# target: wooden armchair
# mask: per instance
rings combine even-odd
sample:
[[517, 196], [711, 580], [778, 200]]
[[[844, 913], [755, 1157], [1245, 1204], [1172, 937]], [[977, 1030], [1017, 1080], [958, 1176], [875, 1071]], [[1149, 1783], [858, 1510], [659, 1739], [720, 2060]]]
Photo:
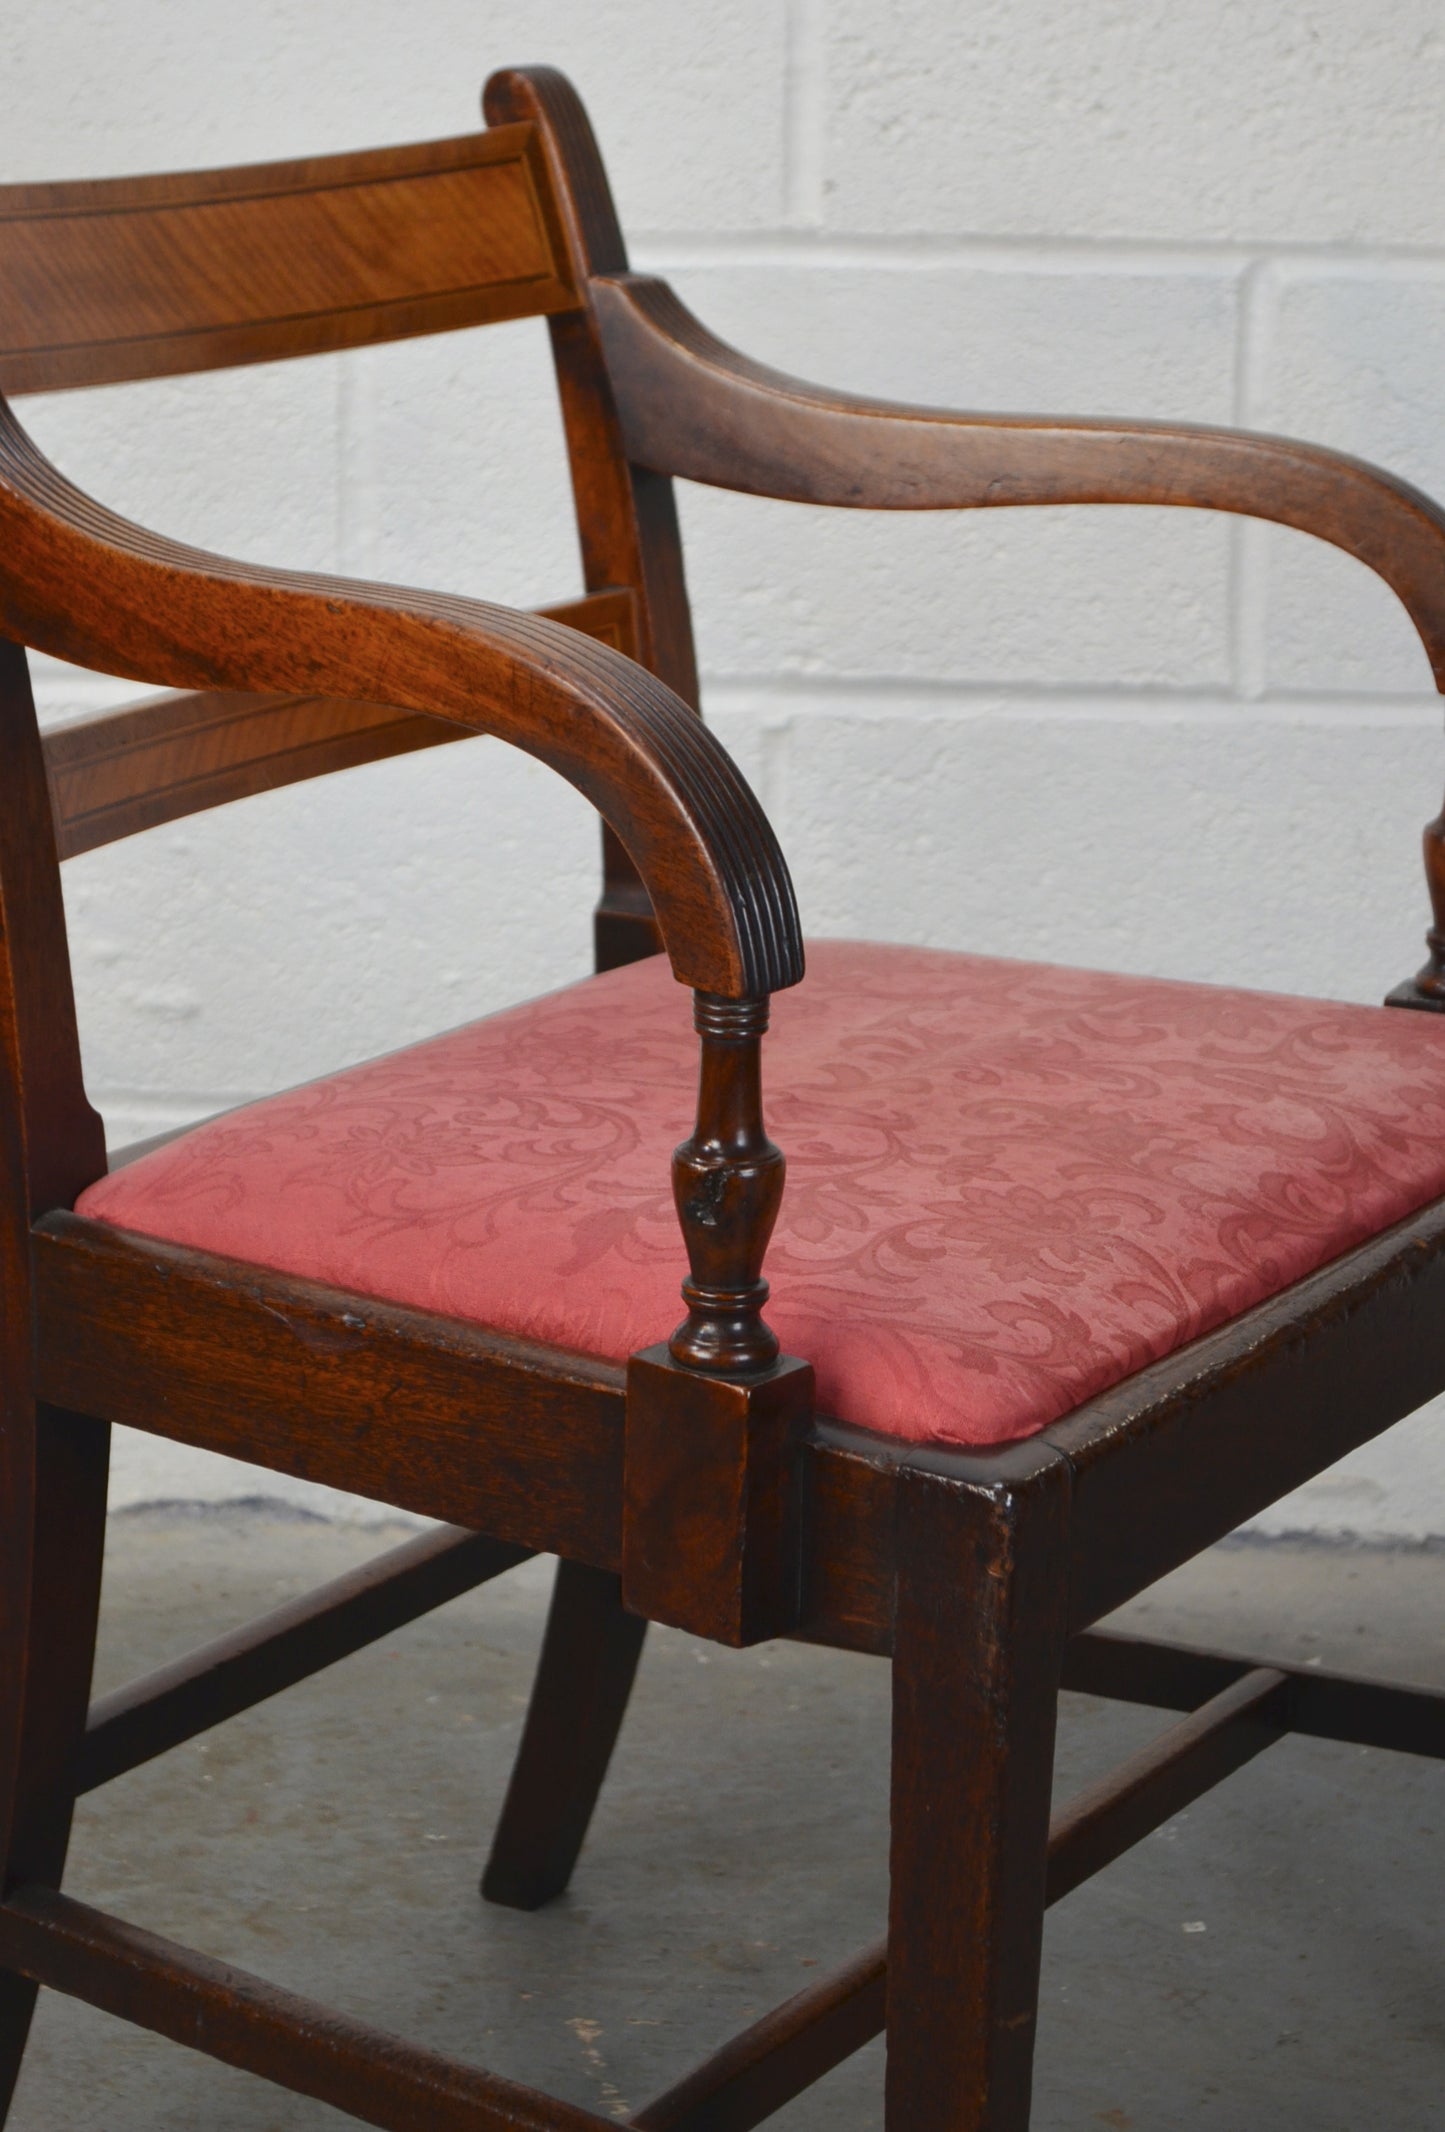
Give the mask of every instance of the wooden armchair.
[[[820, 504], [913, 509], [1058, 502], [1180, 503], [1302, 526], [1356, 554], [1393, 586], [1445, 683], [1445, 516], [1369, 466], [1278, 439], [1160, 426], [956, 416], [825, 395], [746, 361], [713, 339], [659, 282], [630, 276], [605, 178], [580, 104], [546, 69], [494, 76], [485, 93], [489, 131], [413, 148], [195, 176], [40, 186], [0, 194], [0, 385], [12, 394], [299, 354], [542, 313], [550, 320], [588, 592], [545, 615], [243, 567], [125, 524], [70, 486], [0, 412], [0, 1255], [3, 1255], [2, 2089], [8, 2097], [42, 1983], [324, 2100], [375, 2126], [600, 2127], [605, 2120], [298, 2000], [59, 1892], [73, 1798], [542, 1549], [562, 1557], [538, 1685], [485, 1882], [492, 1899], [530, 1907], [565, 1885], [623, 1713], [647, 1617], [733, 1644], [791, 1635], [893, 1659], [892, 1893], [888, 1937], [728, 2044], [634, 2119], [652, 2132], [742, 2132], [886, 2025], [890, 2132], [1020, 2132], [1027, 2118], [1043, 1910], [1205, 1789], [1290, 1730], [1436, 1756], [1445, 1752], [1438, 1697], [1268, 1662], [1181, 1651], [1094, 1627], [1117, 1604], [1445, 1386], [1445, 1029], [1427, 1014], [1344, 1007], [907, 950], [820, 944], [768, 1047], [771, 1114], [796, 1151], [793, 1183], [763, 1129], [759, 1066], [771, 995], [799, 985], [804, 955], [784, 859], [758, 803], [691, 708], [696, 698], [673, 475]], [[154, 824], [321, 772], [487, 731], [531, 752], [584, 792], [606, 822], [599, 977], [435, 1042], [204, 1125], [108, 1169], [81, 1078], [57, 860]], [[87, 1711], [110, 1424], [120, 1421], [454, 1522]], [[1187, 1713], [1149, 1750], [1050, 1820], [1051, 1742], [1062, 1685]], [[189, 693], [37, 734], [23, 646]], [[702, 1051], [695, 1135], [676, 1152], [675, 1215], [687, 1247], [686, 1318], [669, 1339], [681, 1261], [663, 1173], [694, 1040], [671, 980], [691, 988]], [[1431, 960], [1396, 1005], [1445, 1006], [1445, 863], [1427, 832]], [[772, 1260], [778, 1337], [768, 1329], [763, 1257], [782, 1207]]]

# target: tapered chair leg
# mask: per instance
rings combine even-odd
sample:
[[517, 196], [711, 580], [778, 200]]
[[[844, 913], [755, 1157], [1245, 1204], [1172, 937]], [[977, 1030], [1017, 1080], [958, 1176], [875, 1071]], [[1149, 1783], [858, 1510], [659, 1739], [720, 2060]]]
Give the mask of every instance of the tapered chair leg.
[[565, 1890], [587, 1832], [625, 1712], [646, 1631], [646, 1621], [623, 1610], [618, 1576], [565, 1561], [559, 1564], [543, 1646], [521, 1743], [481, 1888], [489, 1901], [524, 1910], [534, 1910]]
[[[43, 1407], [8, 1416], [0, 1451], [0, 1822], [4, 1846], [6, 1890], [23, 1883], [57, 1887], [63, 1870], [73, 1811], [73, 1766], [87, 1716], [104, 1544], [109, 1431], [106, 1425], [72, 1413]], [[8, 2111], [29, 2028], [37, 1988], [26, 1979], [0, 1972], [0, 2123]]]
[[890, 1929], [887, 1998], [887, 2132], [1023, 2132], [1028, 2125], [1043, 1919], [1055, 1717], [1066, 1624], [1068, 1467], [1045, 1456], [1019, 1460], [1024, 1476], [1006, 1490], [911, 1471], [900, 1478], [894, 1686]]

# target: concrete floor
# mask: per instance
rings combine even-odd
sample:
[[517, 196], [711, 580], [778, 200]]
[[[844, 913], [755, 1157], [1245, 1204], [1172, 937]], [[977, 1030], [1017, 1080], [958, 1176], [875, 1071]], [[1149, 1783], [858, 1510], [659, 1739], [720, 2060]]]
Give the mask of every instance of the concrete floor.
[[[546, 1599], [545, 1565], [532, 1564], [83, 1802], [66, 1886], [76, 1895], [365, 2017], [620, 2118], [745, 2022], [878, 1933], [884, 1915], [888, 1669], [880, 1663], [788, 1646], [735, 1655], [655, 1630], [611, 1780], [570, 1895], [532, 1918], [481, 1905], [475, 1883], [521, 1719]], [[1285, 1741], [1050, 1913], [1035, 2132], [1168, 2132], [1197, 2125], [1227, 2132], [1425, 2132], [1445, 2125], [1440, 1844], [1445, 1775], [1437, 1765], [1313, 1741]], [[1156, 1632], [1445, 1685], [1445, 1555], [1274, 1543], [1217, 1549], [1129, 1610]], [[400, 1535], [238, 1510], [114, 1518], [100, 1689], [357, 1562]], [[52, 1996], [43, 1999], [10, 2127], [25, 2132], [295, 2132], [344, 2122], [335, 2114]], [[1059, 1752], [1059, 1792], [1066, 1795], [1168, 1720], [1069, 1696]], [[774, 2121], [788, 2132], [875, 2132], [881, 2120], [881, 2045], [873, 2045]]]

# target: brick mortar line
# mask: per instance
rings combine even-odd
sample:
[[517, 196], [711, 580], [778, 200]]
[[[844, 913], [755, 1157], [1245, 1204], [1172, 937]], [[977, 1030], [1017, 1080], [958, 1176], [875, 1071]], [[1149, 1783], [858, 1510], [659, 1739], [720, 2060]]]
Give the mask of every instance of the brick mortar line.
[[784, 198], [789, 222], [803, 229], [816, 228], [823, 220], [825, 197], [824, 165], [826, 132], [825, 35], [820, 0], [788, 0], [787, 50], [784, 119]]
[[1373, 274], [1392, 279], [1445, 278], [1445, 247], [1363, 246], [1278, 240], [1178, 243], [1147, 239], [1087, 238], [1052, 233], [1035, 236], [858, 234], [786, 227], [748, 232], [643, 232], [630, 239], [635, 260], [642, 270], [781, 265], [930, 272], [951, 266], [1065, 273], [1083, 268], [1114, 273], [1237, 274], [1254, 264], [1268, 263], [1284, 271], [1344, 278]]
[[[1306, 726], [1362, 731], [1393, 728], [1437, 731], [1442, 718], [1441, 699], [1432, 693], [1366, 696], [1280, 691], [1249, 700], [1220, 689], [1105, 684], [1095, 687], [991, 684], [890, 678], [703, 677], [704, 709], [712, 714], [757, 716], [783, 726], [794, 716], [831, 715], [861, 722], [934, 721], [949, 714], [976, 722], [989, 718], [1136, 724], [1246, 725], [1282, 729]], [[786, 719], [777, 716], [781, 704], [789, 706]]]

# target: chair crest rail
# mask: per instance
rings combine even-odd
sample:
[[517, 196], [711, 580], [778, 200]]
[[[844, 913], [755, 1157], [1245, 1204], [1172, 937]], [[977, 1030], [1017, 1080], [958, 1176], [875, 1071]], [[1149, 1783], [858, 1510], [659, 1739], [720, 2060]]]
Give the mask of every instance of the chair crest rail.
[[556, 221], [536, 128], [519, 123], [447, 140], [233, 169], [0, 187], [0, 390], [10, 393], [78, 387], [255, 362], [572, 309], [580, 302], [564, 236]]

